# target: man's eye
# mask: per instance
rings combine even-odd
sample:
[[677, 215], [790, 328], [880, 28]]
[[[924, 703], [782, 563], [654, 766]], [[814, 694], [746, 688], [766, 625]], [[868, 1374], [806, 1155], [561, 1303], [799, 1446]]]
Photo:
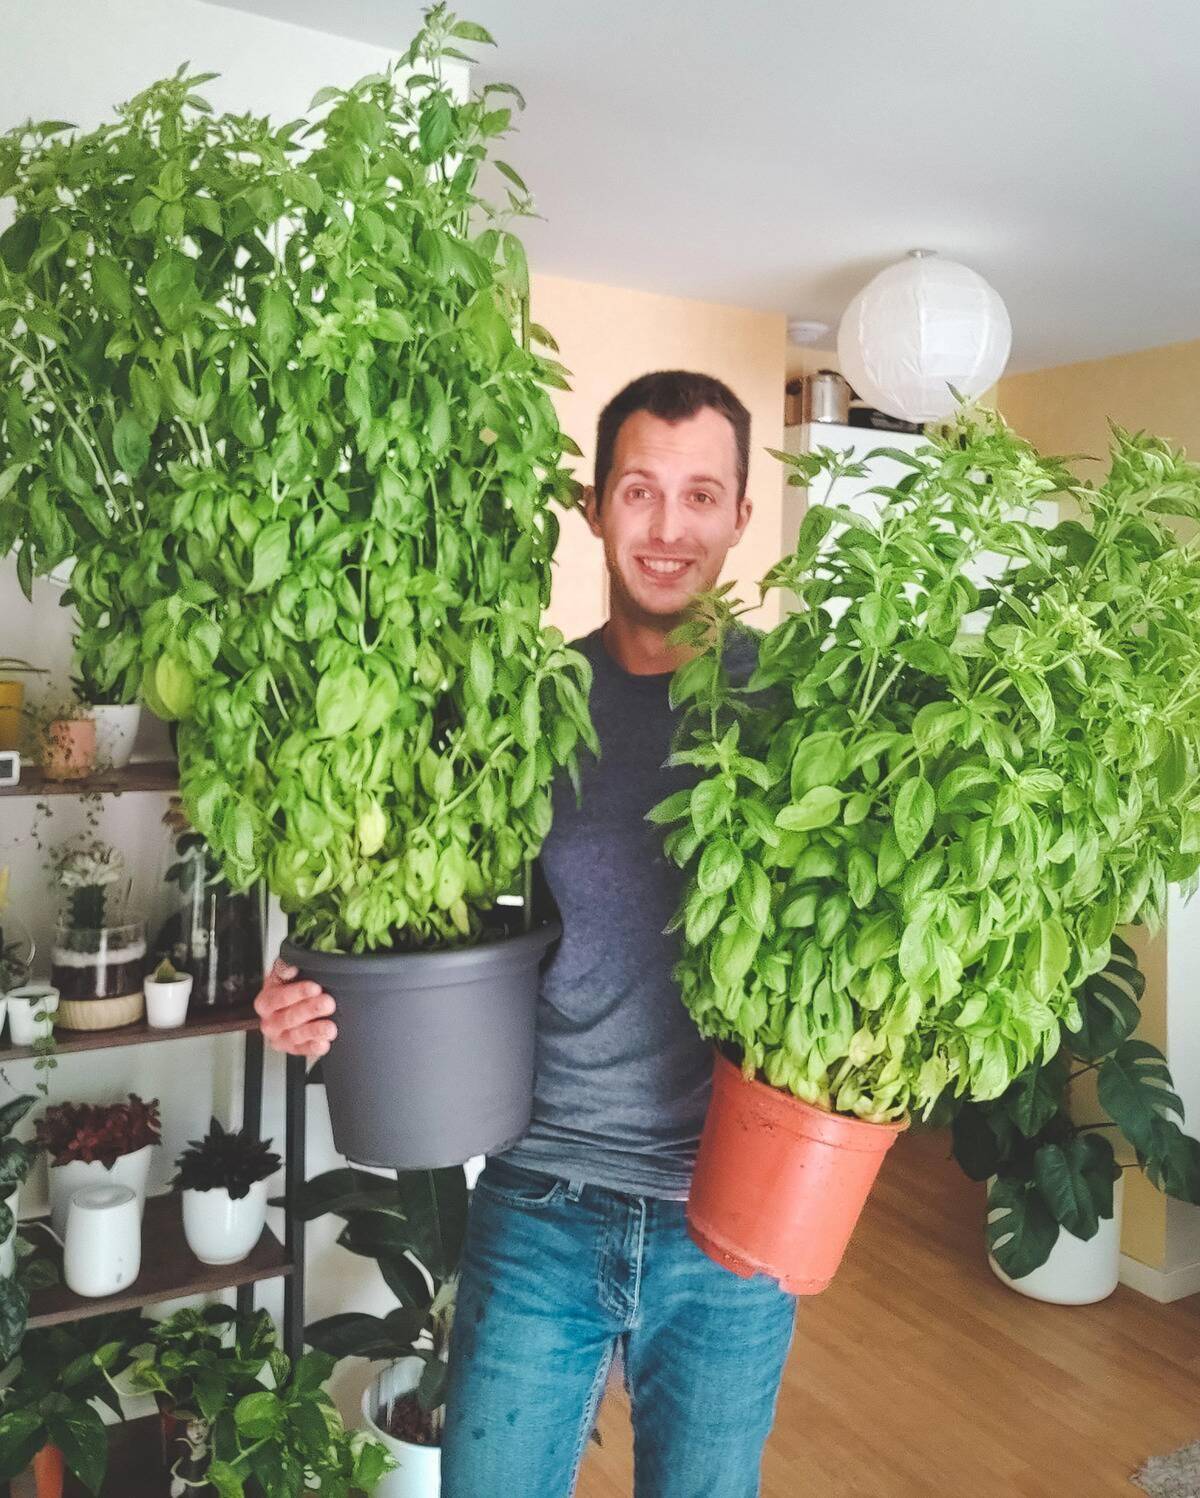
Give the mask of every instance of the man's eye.
[[714, 503], [713, 496], [705, 491], [698, 491], [694, 494], [694, 498], [703, 503], [708, 504]]
[[635, 486], [629, 490], [629, 497], [636, 499], [647, 498], [649, 492], [644, 486]]

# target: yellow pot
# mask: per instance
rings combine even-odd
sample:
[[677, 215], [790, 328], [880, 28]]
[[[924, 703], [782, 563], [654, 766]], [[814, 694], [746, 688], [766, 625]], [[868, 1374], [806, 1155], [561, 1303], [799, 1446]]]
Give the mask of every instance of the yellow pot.
[[21, 730], [21, 712], [23, 703], [24, 685], [21, 681], [0, 681], [0, 750], [14, 750], [20, 748]]

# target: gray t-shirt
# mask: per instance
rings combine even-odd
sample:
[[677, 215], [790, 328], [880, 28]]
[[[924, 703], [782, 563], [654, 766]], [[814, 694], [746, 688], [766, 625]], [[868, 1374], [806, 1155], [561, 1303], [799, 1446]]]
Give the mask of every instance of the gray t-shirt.
[[[661, 799], [696, 782], [700, 773], [691, 767], [664, 767], [679, 715], [669, 707], [670, 675], [631, 675], [610, 656], [598, 631], [575, 643], [595, 670], [589, 705], [602, 750], [598, 760], [583, 754], [581, 803], [564, 775], [554, 787], [554, 824], [541, 852], [541, 872], [562, 918], [563, 934], [543, 973], [538, 1012], [535, 1099], [531, 1129], [501, 1157], [518, 1166], [631, 1194], [686, 1199], [710, 1091], [712, 1055], [683, 1004], [671, 972], [679, 954], [679, 933], [664, 934], [682, 896], [684, 874], [663, 855], [663, 830], [644, 816]], [[731, 678], [744, 682], [753, 666], [755, 637], [739, 634], [726, 655]]]

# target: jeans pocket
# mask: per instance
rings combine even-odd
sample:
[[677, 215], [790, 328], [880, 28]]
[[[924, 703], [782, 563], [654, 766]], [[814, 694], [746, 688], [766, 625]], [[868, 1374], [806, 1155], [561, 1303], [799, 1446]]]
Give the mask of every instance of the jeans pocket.
[[504, 1205], [525, 1210], [536, 1210], [549, 1207], [561, 1197], [566, 1186], [563, 1181], [497, 1160], [489, 1160], [474, 1187], [484, 1196]]

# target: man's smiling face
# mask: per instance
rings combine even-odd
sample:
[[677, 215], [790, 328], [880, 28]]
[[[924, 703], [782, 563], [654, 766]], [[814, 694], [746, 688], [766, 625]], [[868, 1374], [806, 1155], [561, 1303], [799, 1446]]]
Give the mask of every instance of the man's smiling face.
[[600, 503], [589, 490], [586, 515], [593, 532], [602, 539], [611, 583], [613, 609], [638, 622], [672, 626], [685, 615], [691, 598], [717, 584], [728, 550], [739, 541], [751, 512], [750, 500], [739, 497], [736, 437], [731, 422], [717, 410], [705, 406], [693, 416], [673, 423], [641, 411], [634, 412], [622, 424], [615, 441], [612, 464]]

